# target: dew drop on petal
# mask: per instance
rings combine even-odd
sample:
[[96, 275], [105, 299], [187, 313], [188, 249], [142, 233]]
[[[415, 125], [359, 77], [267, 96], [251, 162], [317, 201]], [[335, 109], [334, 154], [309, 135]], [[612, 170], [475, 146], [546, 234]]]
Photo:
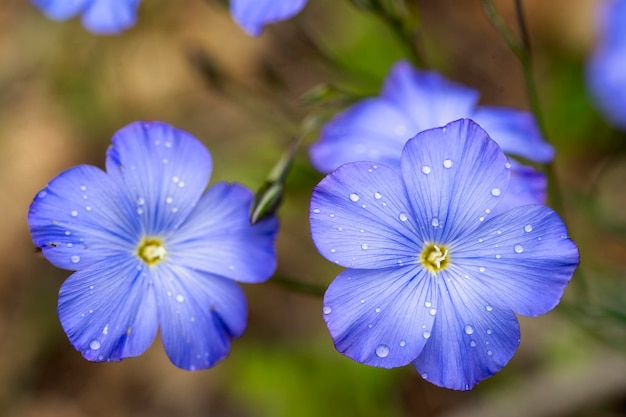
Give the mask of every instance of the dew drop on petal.
[[532, 225], [528, 224], [524, 227], [525, 232], [532, 232], [533, 228], [532, 229]]
[[166, 203], [169, 204], [171, 204], [173, 202], [173, 198], [171, 197], [167, 197], [166, 199]]
[[330, 251], [331, 253], [335, 253], [336, 251], [336, 249], [335, 248], [331, 248]]
[[428, 374], [426, 373], [422, 373], [421, 375], [423, 379], [427, 379], [428, 378]]
[[486, 332], [489, 336], [490, 335], [494, 332], [490, 329], [487, 329]]
[[466, 325], [464, 329], [465, 333], [469, 335], [473, 334], [474, 332], [474, 328], [470, 325]]
[[90, 349], [95, 351], [96, 350], [100, 349], [101, 345], [101, 343], [97, 340], [92, 340], [89, 345]]
[[491, 312], [493, 309], [494, 308], [490, 305], [486, 305], [485, 307], [486, 311], [487, 311]]
[[426, 308], [430, 308], [432, 306], [431, 302], [427, 301], [424, 303], [424, 304]]
[[475, 347], [477, 344], [478, 343], [474, 340], [472, 340], [471, 339], [470, 344], [471, 347]]
[[433, 308], [429, 310], [429, 314], [432, 316], [435, 316], [437, 312], [438, 311], [434, 308]]
[[76, 263], [80, 262], [80, 257], [77, 255], [75, 255], [71, 257], [71, 261], [72, 263]]
[[408, 220], [408, 217], [406, 213], [403, 212], [399, 214], [399, 219], [404, 222]]
[[368, 244], [365, 243], [361, 245], [361, 247], [363, 250], [367, 250], [368, 248]]
[[71, 211], [71, 215], [72, 217], [76, 217], [78, 216], [78, 212], [76, 210], [72, 210], [74, 211]]
[[388, 356], [390, 351], [389, 347], [383, 344], [379, 345], [378, 345], [375, 350], [376, 355], [381, 358], [384, 358]]
[[488, 350], [487, 353], [487, 355], [491, 356], [492, 355], [492, 351], [490, 350]]
[[381, 309], [380, 308], [376, 308], [375, 311], [376, 313], [380, 313]]
[[514, 251], [519, 254], [523, 252], [524, 250], [523, 246], [520, 244], [516, 244], [514, 247]]
[[181, 180], [180, 179], [178, 176], [173, 176], [172, 178], [172, 182], [177, 183]]
[[108, 333], [108, 323], [103, 329], [102, 334], [107, 335]]
[[39, 191], [38, 196], [39, 198], [43, 198], [47, 196], [47, 192], [45, 190], [40, 192]]
[[425, 165], [422, 168], [422, 173], [427, 175], [431, 173], [431, 168], [429, 166]]
[[145, 204], [145, 199], [143, 197], [139, 197], [136, 202], [137, 202], [138, 205], [142, 205]]
[[184, 301], [184, 296], [179, 294], [179, 295], [176, 296], [176, 300], [181, 303]]
[[423, 337], [426, 339], [430, 338], [431, 334], [432, 333], [425, 331], [427, 332], [423, 332]]
[[354, 193], [351, 193], [349, 196], [350, 200], [354, 202], [355, 202], [359, 201], [359, 197], [358, 194]]
[[379, 192], [375, 192], [374, 195], [375, 199], [381, 199], [382, 197], [382, 196]]
[[509, 169], [511, 168], [511, 164], [507, 161], [505, 164], [505, 168]]
[[501, 257], [501, 255], [500, 254], [496, 254], [495, 257], [496, 259], [500, 259]]
[[91, 206], [87, 206], [85, 207], [86, 211], [91, 211], [92, 209], [92, 207]]
[[320, 213], [320, 210], [319, 209], [315, 209], [314, 208], [313, 213], [318, 214]]
[[401, 347], [405, 347], [406, 346], [406, 342], [403, 340], [399, 342], [399, 344]]
[[323, 309], [323, 313], [326, 314], [326, 315], [331, 313], [332, 312], [332, 308], [329, 306], [324, 306]]
[[485, 268], [483, 267], [479, 267], [479, 271], [481, 272], [485, 272]]
[[451, 168], [453, 164], [452, 160], [448, 159], [444, 160], [443, 164], [445, 168]]
[[186, 184], [182, 181], [181, 180], [178, 184], [178, 185], [179, 188], [183, 188], [185, 185]]
[[496, 197], [501, 195], [501, 190], [498, 188], [496, 187], [491, 190], [491, 194]]
[[439, 219], [436, 217], [434, 217], [431, 221], [432, 226], [434, 227], [438, 227], [440, 223], [439, 224]]

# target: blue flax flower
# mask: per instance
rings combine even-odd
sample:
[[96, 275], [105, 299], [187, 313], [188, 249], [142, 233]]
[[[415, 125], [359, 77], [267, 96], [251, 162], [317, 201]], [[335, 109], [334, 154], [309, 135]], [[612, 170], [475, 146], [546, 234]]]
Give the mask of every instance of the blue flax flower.
[[599, 17], [598, 21], [599, 35], [598, 43], [590, 59], [587, 69], [587, 83], [595, 103], [604, 116], [613, 124], [626, 130], [626, 29], [626, 0], [606, 0], [599, 9]]
[[509, 181], [510, 164], [496, 143], [472, 120], [459, 120], [440, 128], [424, 131], [406, 144], [401, 157], [401, 170], [373, 162], [346, 163], [321, 181], [313, 192], [310, 217], [312, 237], [320, 253], [332, 262], [348, 268], [333, 281], [325, 294], [323, 311], [327, 326], [338, 351], [360, 363], [387, 368], [413, 364], [424, 379], [443, 387], [466, 390], [500, 370], [511, 358], [520, 341], [519, 326], [515, 314], [534, 316], [546, 313], [556, 306], [579, 261], [577, 246], [567, 236], [566, 228], [556, 213], [542, 205], [519, 206], [494, 217], [493, 210], [506, 194]]
[[117, 34], [129, 28], [135, 24], [137, 12], [140, 0], [31, 0], [34, 5], [41, 9], [48, 18], [55, 20], [65, 20], [78, 15], [82, 15], [82, 20], [83, 26], [93, 33], [98, 34]]
[[140, 355], [151, 345], [159, 328], [166, 353], [176, 366], [190, 370], [203, 369], [214, 365], [228, 354], [232, 338], [240, 336], [246, 325], [247, 307], [243, 292], [235, 282], [254, 283], [268, 279], [275, 269], [276, 260], [273, 245], [277, 231], [277, 220], [270, 217], [251, 227], [248, 217], [254, 194], [239, 184], [216, 183], [203, 194], [210, 176], [212, 161], [208, 150], [190, 134], [159, 122], [136, 122], [117, 132], [107, 153], [106, 173], [95, 166], [83, 165], [69, 169], [52, 180], [36, 197], [31, 206], [28, 219], [34, 243], [43, 250], [45, 257], [57, 267], [75, 271], [63, 284], [59, 293], [58, 313], [61, 323], [73, 346], [90, 361], [115, 361]]
[[[394, 65], [386, 79], [380, 96], [363, 100], [341, 113], [322, 129], [320, 139], [310, 147], [310, 156], [313, 164], [320, 172], [329, 173], [344, 163], [359, 161], [375, 161], [399, 168], [402, 149], [407, 140], [421, 131], [445, 125], [454, 120], [465, 118], [474, 119], [500, 146], [504, 152], [542, 163], [551, 161], [554, 155], [554, 149], [543, 140], [534, 118], [529, 112], [500, 107], [476, 106], [479, 98], [477, 91], [447, 80], [436, 72], [417, 70], [407, 62], [401, 61]], [[511, 177], [512, 185], [505, 201], [500, 205], [502, 209], [513, 207], [517, 204], [544, 203], [546, 194], [546, 180], [543, 174], [533, 169], [512, 161]]]
[[290, 18], [302, 10], [308, 0], [230, 0], [230, 9], [234, 20], [245, 32], [252, 36], [259, 36], [265, 25]]

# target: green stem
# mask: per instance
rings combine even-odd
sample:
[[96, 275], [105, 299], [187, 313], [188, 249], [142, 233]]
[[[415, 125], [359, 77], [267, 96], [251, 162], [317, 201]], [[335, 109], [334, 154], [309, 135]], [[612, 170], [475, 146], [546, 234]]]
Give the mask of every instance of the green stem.
[[289, 290], [318, 297], [323, 297], [326, 290], [325, 288], [312, 284], [292, 280], [288, 278], [280, 277], [273, 277], [269, 282], [283, 287]]

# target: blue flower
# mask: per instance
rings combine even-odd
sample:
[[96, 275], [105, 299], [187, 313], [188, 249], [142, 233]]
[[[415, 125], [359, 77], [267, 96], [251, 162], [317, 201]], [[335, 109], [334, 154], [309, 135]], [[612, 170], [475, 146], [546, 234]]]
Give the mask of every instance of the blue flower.
[[233, 18], [238, 25], [247, 33], [252, 36], [259, 36], [265, 25], [290, 18], [302, 10], [308, 0], [230, 0], [230, 7]]
[[592, 98], [603, 115], [613, 124], [626, 130], [626, 31], [624, 27], [626, 23], [626, 0], [608, 0], [603, 3], [600, 9], [598, 22], [599, 34], [598, 43], [588, 63], [587, 72], [587, 82]]
[[49, 261], [58, 267], [76, 271], [63, 284], [59, 293], [58, 313], [61, 323], [73, 346], [90, 361], [115, 361], [140, 355], [151, 345], [159, 327], [166, 353], [176, 366], [190, 370], [203, 369], [214, 365], [229, 353], [231, 339], [242, 334], [246, 325], [247, 308], [243, 292], [235, 282], [254, 283], [264, 281], [272, 275], [276, 264], [274, 242], [277, 232], [277, 219], [270, 217], [251, 227], [248, 218], [254, 194], [239, 184], [216, 183], [203, 194], [210, 176], [212, 161], [208, 150], [190, 134], [159, 122], [136, 122], [117, 132], [107, 153], [106, 173], [95, 166], [83, 165], [69, 169], [55, 178], [37, 195], [30, 208], [28, 219], [33, 240]]
[[324, 297], [324, 317], [337, 350], [358, 362], [384, 368], [397, 367], [412, 363], [426, 380], [443, 387], [466, 390], [500, 370], [511, 358], [520, 341], [519, 326], [515, 314], [534, 316], [546, 313], [556, 306], [579, 261], [578, 251], [557, 214], [547, 207], [539, 205], [519, 206], [494, 217], [493, 210], [507, 192], [510, 164], [500, 149], [479, 126], [470, 120], [459, 120], [440, 128], [424, 131], [407, 143], [401, 156], [401, 170], [371, 162], [346, 163], [321, 181], [313, 192], [310, 217], [312, 238], [321, 254], [332, 262], [348, 268], [331, 283]]
[[140, 0], [31, 0], [34, 5], [41, 9], [48, 18], [55, 20], [65, 20], [81, 14], [83, 26], [93, 33], [98, 34], [116, 34], [129, 28], [135, 24], [137, 12]]
[[[407, 140], [419, 132], [444, 125], [459, 118], [471, 118], [487, 131], [505, 152], [542, 163], [551, 161], [554, 155], [554, 149], [543, 140], [534, 118], [529, 112], [500, 107], [476, 106], [479, 96], [477, 91], [449, 81], [435, 72], [417, 70], [405, 61], [400, 61], [393, 66], [385, 82], [380, 97], [364, 99], [341, 113], [323, 128], [319, 140], [310, 147], [310, 156], [313, 164], [320, 172], [329, 173], [346, 162], [375, 161], [399, 168], [401, 151]], [[518, 192], [508, 193], [507, 200], [500, 205], [502, 209], [521, 203], [545, 203], [545, 177], [537, 171], [514, 162], [512, 179]]]

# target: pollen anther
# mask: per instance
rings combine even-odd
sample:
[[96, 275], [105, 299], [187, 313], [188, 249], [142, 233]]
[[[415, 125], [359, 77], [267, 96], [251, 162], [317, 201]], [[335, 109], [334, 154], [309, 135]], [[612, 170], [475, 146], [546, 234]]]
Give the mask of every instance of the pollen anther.
[[428, 244], [422, 252], [420, 258], [421, 263], [430, 271], [435, 273], [443, 269], [447, 266], [449, 259], [448, 254], [448, 250], [444, 247], [440, 245], [432, 244]]
[[140, 244], [137, 249], [137, 255], [145, 262], [150, 266], [154, 265], [162, 260], [166, 257], [167, 253], [162, 241], [157, 238], [144, 238]]

